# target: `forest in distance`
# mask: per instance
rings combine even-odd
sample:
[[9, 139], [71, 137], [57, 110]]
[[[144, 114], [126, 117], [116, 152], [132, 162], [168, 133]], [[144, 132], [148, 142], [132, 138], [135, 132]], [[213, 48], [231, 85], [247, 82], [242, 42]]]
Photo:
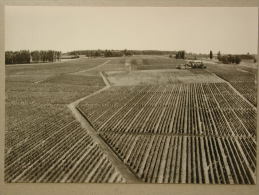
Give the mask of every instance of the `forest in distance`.
[[149, 50], [126, 50], [128, 49], [120, 50], [103, 50], [97, 49], [99, 50], [79, 50], [63, 53], [61, 51], [47, 50], [37, 50], [31, 51], [27, 50], [13, 51], [5, 51], [5, 64], [26, 64], [30, 63], [51, 62], [59, 61], [62, 59], [72, 59], [79, 58], [79, 56], [92, 57], [117, 57], [139, 55], [167, 55], [171, 58], [174, 57], [177, 59], [187, 59], [196, 60], [204, 58], [208, 58], [212, 59], [214, 57], [220, 61], [225, 64], [234, 63], [239, 64], [243, 60], [251, 60], [255, 63], [257, 62], [256, 55], [247, 53], [248, 54], [222, 54], [218, 51], [217, 55], [213, 55], [212, 50], [207, 54], [202, 54], [188, 53], [184, 50], [176, 51], [171, 51]]

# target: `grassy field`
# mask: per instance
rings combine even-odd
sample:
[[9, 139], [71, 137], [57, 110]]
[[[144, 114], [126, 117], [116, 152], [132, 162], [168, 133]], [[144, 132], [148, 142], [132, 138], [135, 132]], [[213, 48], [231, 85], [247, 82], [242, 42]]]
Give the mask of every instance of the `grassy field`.
[[222, 79], [209, 72], [205, 71], [190, 70], [168, 69], [163, 69], [159, 70], [155, 69], [156, 70], [150, 70], [128, 71], [107, 71], [106, 73], [107, 77], [112, 85], [116, 86], [120, 86], [143, 85], [165, 85], [179, 83], [195, 83], [222, 82]]
[[[254, 184], [256, 169], [256, 69], [242, 65], [232, 65], [208, 64], [207, 70], [176, 69], [177, 65], [186, 63], [182, 60], [178, 60], [163, 56], [133, 56], [116, 58], [85, 58], [53, 64], [24, 65], [6, 66], [6, 104], [5, 181], [13, 182], [85, 182], [136, 183], [140, 182], [157, 183], [196, 183], [219, 184]], [[76, 114], [71, 110], [71, 106], [75, 106]]]
[[132, 57], [132, 60], [131, 58], [130, 62], [132, 65], [132, 69], [141, 70], [151, 70], [158, 69], [156, 70], [163, 69], [174, 69], [179, 65], [184, 63], [184, 60], [178, 59], [170, 58], [167, 56], [138, 56], [136, 57]]

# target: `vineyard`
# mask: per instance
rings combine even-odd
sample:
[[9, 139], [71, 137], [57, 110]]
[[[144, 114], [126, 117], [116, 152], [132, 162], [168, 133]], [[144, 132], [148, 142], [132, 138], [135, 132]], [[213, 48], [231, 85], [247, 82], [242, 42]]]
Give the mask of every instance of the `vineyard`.
[[7, 66], [6, 71], [6, 128], [10, 130], [16, 126], [21, 129], [26, 128], [26, 124], [39, 118], [49, 117], [56, 113], [60, 112], [69, 103], [77, 99], [100, 89], [105, 85], [99, 74], [81, 76], [70, 74], [71, 72], [89, 69], [105, 62], [103, 59], [80, 59], [76, 61], [70, 61], [56, 64], [32, 65], [28, 65]]
[[125, 182], [125, 180], [111, 163], [107, 156], [80, 125], [71, 114], [67, 107], [69, 103], [94, 92], [106, 86], [98, 73], [94, 73], [87, 75], [82, 75], [70, 74], [75, 72], [89, 69], [104, 63], [107, 60], [99, 59], [78, 59], [75, 64], [71, 61], [65, 63], [28, 66], [13, 66], [7, 67], [6, 75], [6, 120], [5, 143], [5, 182], [120, 182]]
[[[255, 184], [255, 154], [256, 154], [254, 141], [250, 138], [242, 138], [207, 136], [196, 136], [156, 135], [148, 135], [109, 133], [100, 133], [103, 137], [114, 150], [124, 161], [137, 176], [146, 182], [155, 183], [199, 183], [222, 184]], [[248, 157], [247, 163], [243, 160]]]
[[251, 184], [255, 183], [256, 147], [255, 139], [256, 131], [256, 110], [241, 97], [226, 83], [197, 83], [195, 84], [175, 84], [164, 86], [152, 86], [114, 87], [84, 101], [77, 107], [79, 109], [103, 138], [138, 177], [146, 182], [161, 183], [222, 183]]
[[235, 88], [248, 100], [254, 105], [256, 106], [257, 104], [257, 69], [250, 68], [246, 67], [241, 67], [243, 66], [238, 67], [231, 65], [224, 66], [222, 65], [217, 65], [221, 67], [209, 66], [208, 66], [210, 71], [227, 81]]
[[106, 156], [94, 142], [84, 129], [81, 128], [79, 123], [75, 120], [71, 114], [65, 111], [42, 121], [34, 121], [34, 123], [27, 127], [26, 132], [14, 131], [12, 136], [13, 140], [7, 140], [7, 154], [5, 160], [5, 178], [7, 182], [77, 182], [124, 182], [124, 180], [112, 165]]
[[[114, 87], [86, 100], [79, 105], [79, 109], [83, 112], [97, 131], [111, 132], [153, 133], [171, 133], [175, 134], [208, 135], [225, 135], [248, 136], [255, 136], [255, 128], [256, 110], [238, 95], [225, 83], [211, 83], [209, 84], [177, 84], [165, 86], [148, 86], [126, 87]], [[216, 124], [213, 126], [212, 120]]]
[[5, 182], [84, 183], [185, 183], [216, 184], [256, 184], [256, 179], [256, 103], [255, 70], [248, 67], [239, 67], [208, 65], [208, 69], [200, 70], [184, 69], [176, 69], [176, 66], [184, 61], [161, 56], [133, 56], [116, 58], [82, 58], [61, 63], [41, 65], [15, 65], [6, 67], [6, 119], [5, 142]]
[[6, 84], [7, 88], [6, 95], [6, 123], [9, 130], [11, 130], [14, 126], [18, 126], [19, 128], [23, 128], [23, 124], [30, 123], [35, 119], [40, 118], [44, 118], [44, 116], [51, 116], [56, 113], [64, 109], [68, 103], [85, 95], [93, 93], [95, 91], [100, 89], [104, 85], [103, 81], [100, 86], [86, 85], [78, 81], [77, 84], [54, 83], [54, 80], [52, 83], [44, 82], [37, 84], [24, 82], [13, 82], [7, 81]]

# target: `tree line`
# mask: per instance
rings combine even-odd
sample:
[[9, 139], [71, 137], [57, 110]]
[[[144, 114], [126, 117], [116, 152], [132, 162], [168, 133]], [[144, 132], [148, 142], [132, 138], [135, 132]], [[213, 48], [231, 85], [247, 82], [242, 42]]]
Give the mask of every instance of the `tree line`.
[[68, 51], [67, 55], [75, 55], [73, 56], [85, 55], [87, 57], [120, 57], [124, 55], [132, 55], [129, 51], [125, 50], [122, 51], [118, 50], [102, 50], [98, 49], [100, 50], [80, 50], [69, 52]]
[[99, 50], [79, 50], [66, 53], [69, 55], [74, 55], [76, 56], [81, 55], [85, 55], [87, 57], [117, 57], [128, 56], [132, 56], [133, 54], [134, 53], [130, 50], [124, 49], [126, 50], [103, 50], [97, 49]]
[[96, 50], [78, 50], [66, 53], [69, 55], [84, 55], [88, 57], [119, 57], [124, 56], [141, 55], [164, 55], [173, 54], [177, 53], [173, 51], [169, 51], [151, 50], [126, 50], [128, 49], [120, 50], [103, 50], [100, 49]]
[[249, 53], [245, 54], [235, 55], [227, 54], [229, 55], [221, 55], [220, 50], [217, 54], [217, 59], [221, 62], [225, 64], [229, 64], [233, 63], [238, 64], [243, 60], [253, 60], [255, 64], [257, 61], [254, 55], [250, 55]]
[[237, 55], [225, 55], [218, 57], [218, 60], [225, 64], [239, 64], [241, 62], [241, 58]]
[[21, 50], [19, 51], [6, 51], [5, 54], [5, 64], [22, 64], [31, 63], [48, 62], [52, 62], [60, 60], [61, 56], [62, 53], [60, 51], [48, 50], [40, 50], [31, 51], [31, 52], [28, 50]]
[[[245, 54], [233, 55], [229, 54], [221, 55], [220, 50], [217, 54], [217, 59], [221, 62], [225, 64], [231, 64], [235, 63], [236, 64], [241, 64], [239, 63], [243, 60], [252, 60], [255, 64], [257, 61], [254, 55], [248, 54], [250, 53]], [[210, 56], [211, 60], [213, 58], [212, 53], [212, 51], [210, 51]]]

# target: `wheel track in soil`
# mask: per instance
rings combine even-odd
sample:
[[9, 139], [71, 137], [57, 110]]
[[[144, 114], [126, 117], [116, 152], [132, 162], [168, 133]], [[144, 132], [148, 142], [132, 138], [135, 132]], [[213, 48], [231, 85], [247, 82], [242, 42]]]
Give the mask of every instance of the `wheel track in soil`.
[[[99, 73], [103, 80], [106, 86], [103, 88], [89, 95], [79, 99], [73, 102], [66, 106], [70, 109], [70, 110], [75, 118], [88, 133], [96, 144], [100, 147], [102, 151], [107, 157], [111, 163], [126, 181], [126, 183], [142, 183], [142, 181], [130, 170], [128, 166], [124, 164], [124, 163], [117, 155], [113, 150], [103, 139], [96, 131], [85, 117], [80, 111], [77, 107], [78, 104], [84, 100], [110, 88], [111, 86], [109, 82], [105, 76], [102, 72], [99, 72]], [[90, 69], [83, 71], [85, 72], [90, 70], [92, 69]], [[105, 63], [101, 65], [105, 65], [108, 61]]]

